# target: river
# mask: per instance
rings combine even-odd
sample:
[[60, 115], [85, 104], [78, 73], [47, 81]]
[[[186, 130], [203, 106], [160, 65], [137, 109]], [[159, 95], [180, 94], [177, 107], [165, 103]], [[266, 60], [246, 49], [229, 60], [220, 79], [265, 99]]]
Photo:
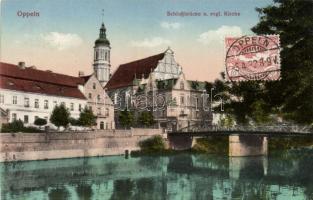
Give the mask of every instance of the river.
[[64, 199], [79, 200], [131, 199], [136, 200], [145, 199], [149, 200], [160, 199], [188, 200], [231, 199], [271, 199], [292, 200], [313, 199], [313, 152], [309, 150], [296, 150], [266, 157], [254, 157], [230, 158], [226, 156], [191, 154], [186, 153], [168, 156], [146, 156], [131, 158], [121, 156], [82, 158], [42, 161], [32, 161], [13, 163], [0, 163], [1, 183], [1, 200], [60, 200]]

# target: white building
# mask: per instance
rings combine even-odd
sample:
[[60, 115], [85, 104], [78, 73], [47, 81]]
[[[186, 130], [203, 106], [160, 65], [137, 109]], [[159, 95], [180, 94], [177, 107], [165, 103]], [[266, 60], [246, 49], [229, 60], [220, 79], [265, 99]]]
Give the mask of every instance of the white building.
[[78, 118], [81, 109], [87, 105], [87, 101], [83, 93], [78, 89], [78, 85], [83, 85], [84, 83], [83, 79], [66, 75], [54, 73], [50, 71], [46, 71], [38, 70], [33, 67], [25, 67], [25, 63], [20, 63], [16, 65], [4, 63], [0, 63], [0, 108], [6, 112], [9, 122], [21, 119], [26, 125], [33, 124], [36, 118], [45, 118], [48, 122], [53, 109], [57, 105], [63, 104], [70, 110], [71, 117]]

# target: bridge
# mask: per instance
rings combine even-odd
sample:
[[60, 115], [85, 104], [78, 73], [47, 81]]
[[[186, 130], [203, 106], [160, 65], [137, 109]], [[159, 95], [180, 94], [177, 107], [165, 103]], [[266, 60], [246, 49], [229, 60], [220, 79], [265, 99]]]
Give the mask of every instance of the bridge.
[[248, 135], [271, 136], [313, 136], [313, 131], [312, 127], [308, 126], [291, 125], [285, 126], [264, 125], [262, 126], [243, 126], [237, 125], [232, 127], [214, 126], [216, 125], [206, 127], [197, 125], [188, 126], [183, 128], [176, 131], [169, 132], [168, 134], [174, 136], [193, 136], [197, 137], [212, 136], [218, 136], [241, 135]]
[[312, 127], [308, 126], [290, 125], [284, 125], [276, 126], [272, 125], [254, 126], [241, 126], [237, 125], [232, 127], [210, 126], [205, 127], [203, 126], [194, 125], [192, 126], [188, 126], [176, 131], [168, 132], [168, 137], [170, 146], [172, 149], [181, 150], [190, 149], [196, 142], [196, 138], [202, 138], [214, 136], [223, 136], [229, 138], [229, 156], [251, 156], [268, 155], [268, 138], [275, 137], [313, 137], [313, 131]]

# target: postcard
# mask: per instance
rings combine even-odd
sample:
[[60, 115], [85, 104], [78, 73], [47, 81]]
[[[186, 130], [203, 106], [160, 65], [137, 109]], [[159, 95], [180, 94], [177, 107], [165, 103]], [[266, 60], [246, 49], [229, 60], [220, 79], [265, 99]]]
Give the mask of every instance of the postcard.
[[107, 200], [202, 199], [313, 199], [313, 102], [313, 1], [308, 0], [5, 0], [1, 1], [0, 46], [0, 192], [2, 200]]

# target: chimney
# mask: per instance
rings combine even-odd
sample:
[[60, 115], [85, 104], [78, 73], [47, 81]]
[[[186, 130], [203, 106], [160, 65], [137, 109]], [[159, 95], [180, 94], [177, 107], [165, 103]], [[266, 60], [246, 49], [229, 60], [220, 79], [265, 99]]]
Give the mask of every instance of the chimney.
[[84, 76], [84, 72], [83, 71], [79, 71], [79, 75], [78, 73], [79, 77], [80, 77]]
[[25, 69], [25, 62], [18, 62], [18, 67], [21, 69]]

